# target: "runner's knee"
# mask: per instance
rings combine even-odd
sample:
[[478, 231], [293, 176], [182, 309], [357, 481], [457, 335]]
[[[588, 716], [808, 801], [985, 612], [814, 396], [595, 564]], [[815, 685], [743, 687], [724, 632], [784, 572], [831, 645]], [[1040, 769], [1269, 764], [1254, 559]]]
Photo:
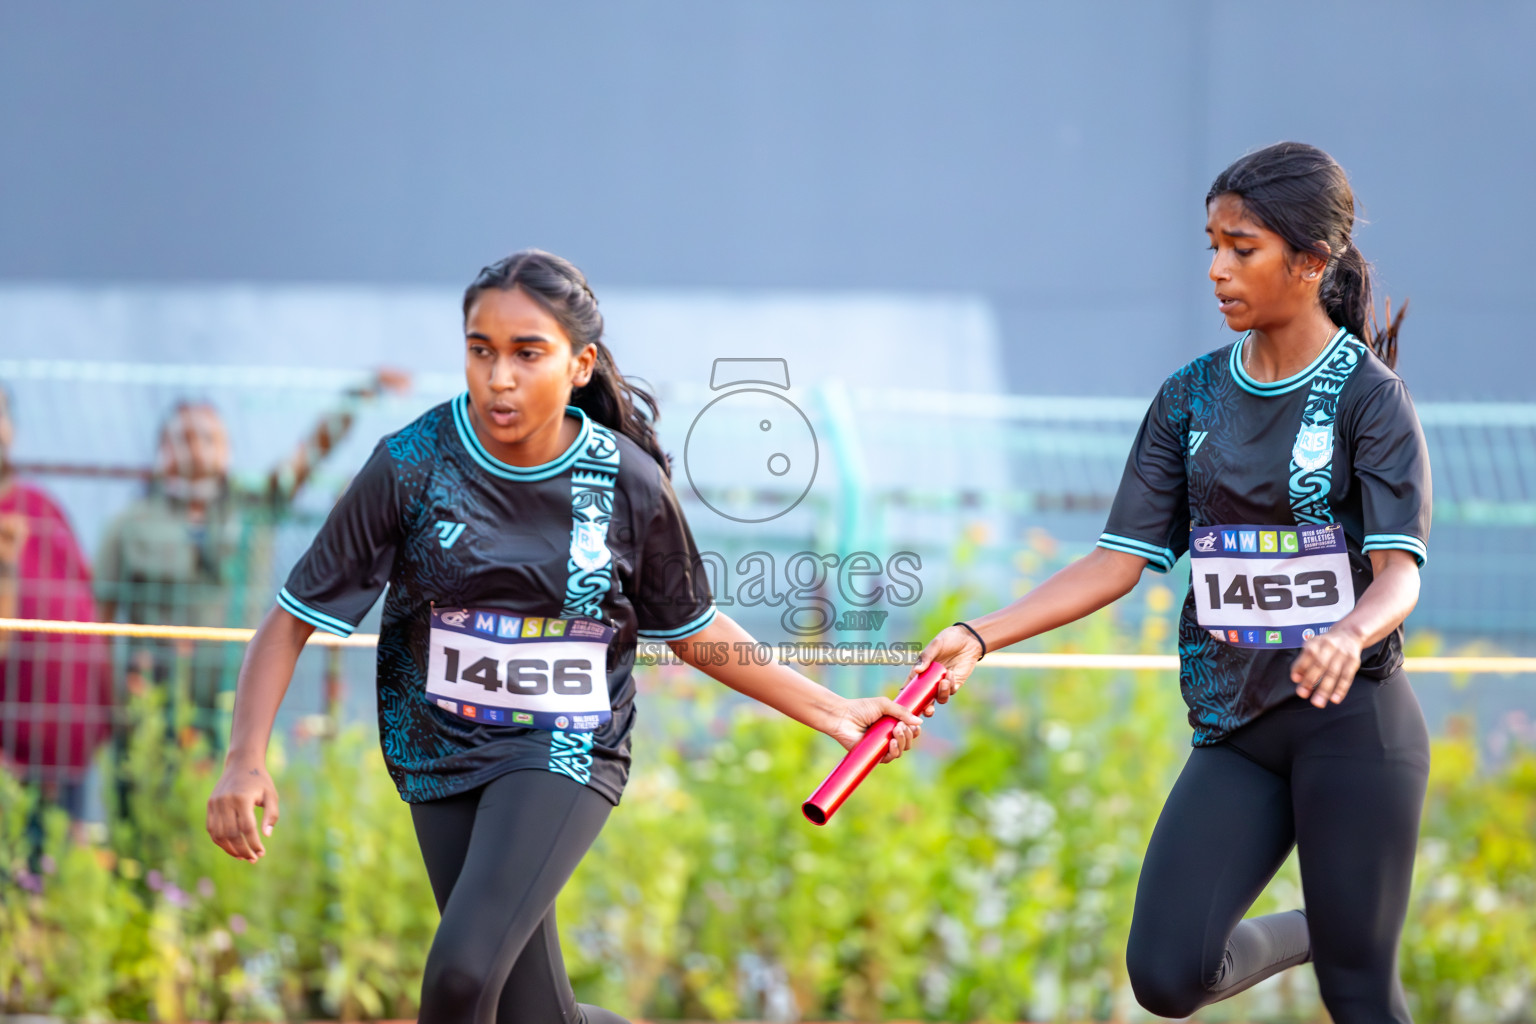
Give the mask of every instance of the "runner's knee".
[[1206, 991], [1191, 986], [1178, 984], [1175, 980], [1164, 975], [1152, 974], [1137, 975], [1133, 973], [1131, 980], [1133, 991], [1140, 1006], [1157, 1016], [1176, 1019], [1191, 1016], [1204, 1002]]
[[[435, 963], [429, 960], [423, 979], [420, 1020], [425, 1024], [429, 1022], [463, 1022], [475, 1020], [477, 1011], [488, 996], [489, 979], [485, 974], [461, 963]], [[495, 997], [490, 995], [490, 1003], [494, 1005]]]
[[1144, 935], [1139, 939], [1134, 924], [1127, 952], [1127, 968], [1132, 988], [1138, 1002], [1144, 1009], [1159, 1016], [1173, 1018], [1187, 1017], [1202, 1005], [1208, 993], [1199, 980], [1201, 976], [1197, 965], [1175, 948], [1176, 944], [1169, 941], [1150, 939]]

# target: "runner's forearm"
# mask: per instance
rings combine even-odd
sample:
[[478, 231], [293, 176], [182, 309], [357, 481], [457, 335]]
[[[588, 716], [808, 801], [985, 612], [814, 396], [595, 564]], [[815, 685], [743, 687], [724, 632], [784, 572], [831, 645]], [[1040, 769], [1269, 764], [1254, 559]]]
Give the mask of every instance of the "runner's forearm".
[[315, 627], [274, 606], [262, 621], [249, 645], [239, 673], [229, 748], [225, 764], [264, 764], [267, 748], [276, 714], [290, 683], [298, 658]]
[[994, 651], [1080, 619], [1112, 603], [1132, 590], [1147, 562], [1144, 558], [1096, 547], [1091, 553], [1063, 568], [1008, 606], [980, 617], [966, 620], [985, 640], [988, 651]]
[[[708, 627], [685, 639], [671, 642], [669, 646], [683, 661], [726, 686], [774, 709], [794, 720], [819, 731], [826, 731], [842, 698], [788, 666], [777, 662], [760, 665], [739, 655], [743, 645], [757, 645], [757, 640], [725, 614], [718, 614]], [[726, 657], [716, 657], [718, 651], [728, 652]]]
[[1416, 606], [1420, 589], [1420, 576], [1414, 556], [1406, 551], [1390, 549], [1371, 551], [1374, 578], [1353, 609], [1332, 629], [1352, 632], [1364, 649], [1378, 642], [1396, 630]]

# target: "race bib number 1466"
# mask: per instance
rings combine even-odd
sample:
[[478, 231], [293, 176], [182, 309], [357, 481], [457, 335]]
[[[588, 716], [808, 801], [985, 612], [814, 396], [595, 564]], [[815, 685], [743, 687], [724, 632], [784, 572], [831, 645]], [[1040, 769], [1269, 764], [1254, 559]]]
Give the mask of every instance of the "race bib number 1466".
[[1247, 648], [1299, 648], [1311, 637], [1327, 631], [1354, 607], [1354, 594], [1342, 524], [1334, 523], [1287, 527], [1224, 525], [1198, 527], [1190, 533], [1191, 581], [1199, 625], [1224, 642]]
[[576, 732], [593, 731], [612, 717], [606, 671], [608, 648], [615, 632], [611, 626], [585, 618], [564, 619], [516, 616], [500, 610], [432, 608], [426, 691], [439, 708], [480, 723]]

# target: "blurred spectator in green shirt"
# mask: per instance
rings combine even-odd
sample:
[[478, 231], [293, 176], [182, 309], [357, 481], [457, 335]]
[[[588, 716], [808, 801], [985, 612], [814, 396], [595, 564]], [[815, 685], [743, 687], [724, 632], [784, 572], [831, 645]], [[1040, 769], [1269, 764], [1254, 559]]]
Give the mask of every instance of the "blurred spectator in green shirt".
[[[228, 436], [217, 408], [206, 402], [183, 401], [170, 411], [159, 432], [156, 463], [148, 492], [110, 522], [96, 558], [96, 591], [104, 620], [151, 624], [201, 626], [254, 626], [272, 601], [270, 578], [274, 530], [315, 468], [350, 431], [358, 405], [387, 390], [399, 393], [410, 389], [409, 376], [399, 371], [379, 370], [370, 383], [347, 393], [344, 403], [324, 417], [290, 457], [268, 472], [259, 487], [243, 486], [231, 478]], [[231, 643], [146, 641], [131, 642], [126, 680], [129, 690], [154, 682], [172, 687], [173, 700], [191, 701], [193, 723], [217, 738], [222, 694], [231, 693], [243, 649]]]

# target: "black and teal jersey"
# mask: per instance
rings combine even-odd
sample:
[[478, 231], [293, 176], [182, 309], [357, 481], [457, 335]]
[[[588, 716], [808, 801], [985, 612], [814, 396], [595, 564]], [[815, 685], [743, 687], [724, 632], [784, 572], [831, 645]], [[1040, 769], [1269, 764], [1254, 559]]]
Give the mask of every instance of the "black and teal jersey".
[[[617, 804], [627, 778], [635, 710], [632, 673], [637, 637], [672, 641], [707, 627], [717, 613], [691, 534], [669, 480], [655, 460], [626, 437], [568, 409], [581, 422], [577, 438], [563, 454], [545, 465], [523, 468], [500, 462], [482, 446], [468, 419], [468, 396], [463, 394], [382, 440], [337, 504], [278, 596], [280, 608], [321, 629], [347, 636], [385, 591], [377, 665], [379, 730], [385, 760], [403, 798], [416, 803], [468, 790], [512, 770], [544, 770], [565, 773]], [[524, 620], [584, 616], [613, 628], [606, 674], [612, 717], [593, 732], [564, 732], [465, 719], [438, 706], [425, 693], [431, 611], [444, 608], [494, 609]]]
[[[1401, 548], [1424, 564], [1431, 517], [1430, 467], [1423, 433], [1404, 382], [1357, 339], [1340, 328], [1314, 362], [1296, 375], [1276, 382], [1257, 382], [1242, 368], [1243, 339], [1192, 361], [1166, 380], [1141, 425], [1099, 546], [1145, 557], [1153, 569], [1166, 573], [1189, 547], [1192, 530], [1230, 524], [1285, 527], [1340, 523], [1356, 599], [1373, 579], [1369, 551]], [[1197, 619], [1194, 587], [1186, 595], [1179, 631], [1181, 685], [1196, 745], [1213, 744], [1295, 693], [1288, 674], [1296, 649], [1252, 649], [1219, 639]], [[1363, 652], [1361, 675], [1383, 680], [1402, 665], [1401, 628]]]

